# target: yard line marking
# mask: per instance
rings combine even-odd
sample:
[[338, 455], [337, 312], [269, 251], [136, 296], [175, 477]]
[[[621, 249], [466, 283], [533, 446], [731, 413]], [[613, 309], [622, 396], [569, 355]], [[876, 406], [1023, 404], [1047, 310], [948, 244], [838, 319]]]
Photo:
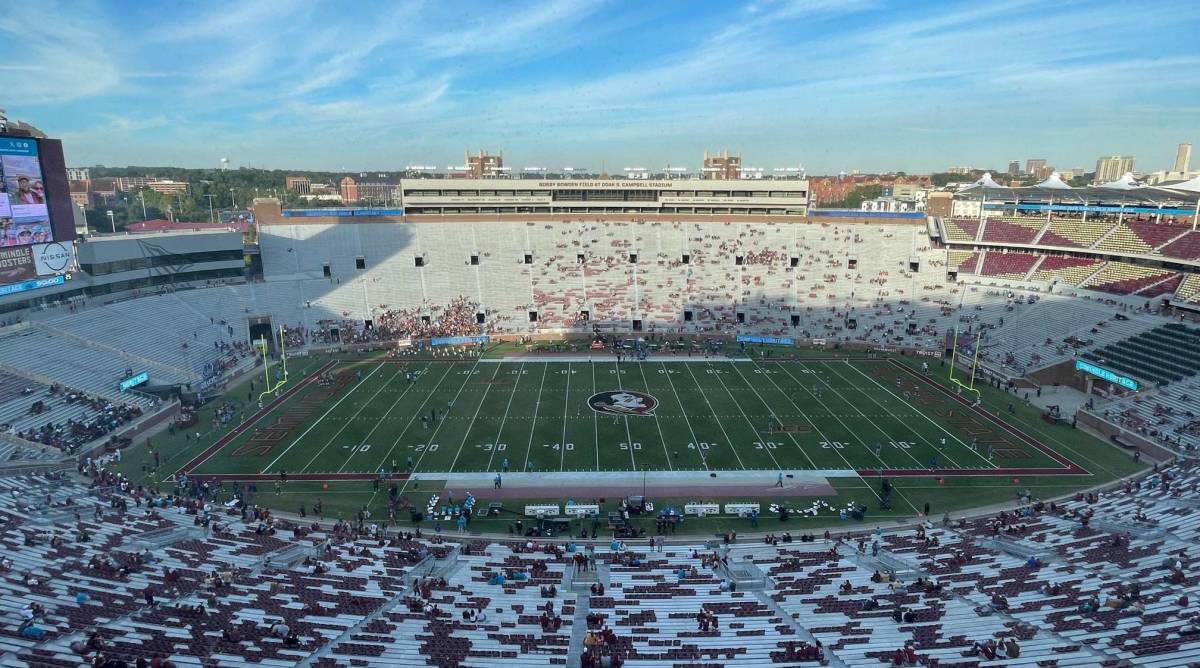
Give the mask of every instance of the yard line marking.
[[[387, 417], [395, 407], [417, 383], [414, 379], [414, 382], [409, 382], [406, 388], [400, 395], [389, 407], [385, 414], [367, 434], [362, 441], [367, 444], [371, 436], [384, 422]], [[338, 470], [339, 473], [343, 471], [352, 459], [348, 457], [346, 461]], [[402, 370], [407, 370], [407, 361], [402, 366]], [[419, 371], [423, 371], [428, 368], [428, 363]], [[355, 454], [352, 451], [351, 455]]]
[[[839, 415], [833, 413], [832, 409], [826, 404], [784, 367], [779, 362], [774, 363], [781, 368], [785, 374], [791, 378], [800, 388], [817, 402], [832, 417], [843, 426], [851, 436], [855, 436], [856, 432], [848, 426]], [[862, 447], [879, 461], [882, 469], [896, 468], [889, 465], [869, 447], [864, 442]], [[845, 459], [844, 455], [841, 456]]]
[[[724, 436], [726, 442], [730, 448], [742, 469], [746, 468], [739, 455], [736, 448], [725, 430], [720, 418], [716, 414], [716, 412], [703, 389], [696, 379], [690, 365], [685, 365], [693, 381], [709, 408], [712, 415], [719, 428]], [[700, 446], [697, 442], [697, 450]]]
[[540, 404], [548, 363], [543, 363], [543, 372], [533, 415], [531, 422], [531, 428], [525, 461], [522, 471], [529, 471], [529, 462], [536, 425], [537, 416]]
[[[598, 433], [598, 412], [591, 410], [594, 428], [594, 442], [596, 458], [596, 465], [595, 470], [599, 472], [600, 468], [599, 450], [600, 448]], [[595, 377], [595, 364], [593, 360], [590, 364], [591, 368], [591, 372], [593, 389], [593, 396], [597, 393], [597, 389]]]
[[473, 426], [487, 397], [499, 371], [503, 364], [494, 364], [496, 369], [490, 381], [485, 388], [485, 391], [466, 430], [459, 448], [448, 470], [449, 472], [453, 472], [457, 461], [470, 435]]
[[[729, 396], [733, 403], [737, 406], [742, 417], [750, 427], [750, 434], [757, 435], [758, 431], [742, 409], [739, 401], [737, 400], [721, 378], [719, 373], [712, 373], [717, 377], [718, 381]], [[764, 446], [764, 449], [772, 460], [776, 468], [782, 470], [781, 467], [771, 451]], [[711, 369], [711, 363], [707, 363], [707, 367]]]
[[502, 435], [503, 428], [508, 418], [512, 402], [516, 395], [520, 381], [524, 374], [525, 363], [522, 362], [517, 375], [517, 381], [514, 385], [513, 390], [508, 401], [504, 415], [498, 429], [497, 434], [493, 441], [491, 452], [486, 470], [490, 471], [499, 442]]
[[327, 442], [324, 446], [319, 449], [303, 468], [299, 472], [305, 472], [314, 461], [321, 456], [330, 445], [332, 445], [339, 435], [354, 422], [365, 409], [372, 404], [375, 398], [391, 385], [391, 383], [399, 374], [402, 369], [398, 368], [395, 374], [390, 378], [363, 403], [361, 407], [350, 416]]
[[567, 416], [570, 403], [569, 391], [570, 385], [570, 362], [568, 362], [567, 373], [567, 384], [564, 393], [564, 408], [562, 428], [562, 436], [560, 440], [561, 455], [560, 466], [560, 472], [565, 469], [566, 435], [567, 423]]
[[[637, 471], [637, 465], [634, 456], [634, 451], [630, 428], [629, 427], [628, 416], [622, 416], [627, 434], [627, 439], [626, 443], [630, 453], [632, 470]], [[619, 391], [623, 391], [621, 379], [622, 371], [619, 361], [615, 366], [615, 374], [617, 377]]]
[[[420, 464], [424, 457], [430, 450], [427, 444], [432, 443], [441, 426], [445, 423], [445, 418], [438, 423], [434, 430], [414, 465], [411, 473], [415, 473], [419, 468]], [[451, 401], [451, 405], [457, 400], [463, 390], [474, 374], [475, 370], [478, 366], [480, 357], [476, 361], [472, 366], [462, 384]], [[402, 486], [399, 493], [403, 495], [408, 483], [415, 477], [410, 474]]]
[[260, 473], [268, 473], [287, 453], [293, 447], [309, 433], [314, 428], [322, 422], [333, 411], [344, 401], [351, 396], [354, 392], [383, 366], [382, 363], [377, 366], [336, 402], [316, 421], [303, 432], [286, 448], [281, 452], [279, 456], [265, 467]]
[[[880, 427], [855, 404], [848, 399], [831, 384], [826, 380], [821, 378], [821, 374], [813, 372], [818, 381], [823, 383], [831, 390], [842, 400], [850, 405], [878, 431], [882, 434], [885, 440], [891, 440], [887, 432]], [[909, 450], [901, 450], [906, 455], [916, 464], [918, 468], [930, 468], [927, 463], [923, 464], [913, 456]], [[802, 368], [809, 369], [807, 365], [802, 362], [799, 362]]]
[[[670, 470], [674, 471], [670, 458], [669, 452], [661, 426], [657, 412], [656, 411], [653, 415], [657, 429], [658, 430], [663, 447], [665, 456]], [[638, 365], [640, 373], [643, 378], [643, 383], [648, 393], [650, 388], [644, 370], [644, 365], [640, 361]]]
[[[972, 448], [941, 425], [930, 418], [923, 411], [917, 410], [917, 414], [962, 445], [968, 450], [983, 460], [988, 467], [999, 468], [996, 464], [990, 461], [982, 454]], [[846, 365], [878, 386], [892, 396], [908, 405], [905, 401], [877, 380], [846, 361]], [[922, 435], [918, 434], [919, 437], [940, 453], [944, 454], [938, 446]], [[865, 392], [860, 391], [878, 405], [886, 410], [880, 403]], [[947, 459], [956, 466], [960, 466], [947, 454]], [[832, 372], [840, 376], [836, 371]], [[824, 363], [827, 367], [831, 365]]]
[[[778, 391], [786, 397], [800, 413], [801, 417], [809, 422], [817, 432], [819, 437], [827, 443], [832, 443], [825, 435], [815, 421], [805, 416], [804, 412], [788, 393], [783, 390], [770, 376], [770, 374], [763, 374], [776, 387]], [[858, 479], [878, 500], [882, 501], [882, 498], [876, 490], [872, 487], [859, 475]], [[847, 458], [837, 448], [829, 448], [840, 456], [846, 464], [847, 468], [851, 470], [857, 470], [857, 467], [851, 466]], [[785, 374], [792, 378], [795, 383], [800, 384], [779, 362], [774, 363], [781, 368]], [[917, 509], [904, 496], [900, 496], [916, 513]], [[853, 436], [853, 431], [849, 430], [843, 421], [843, 425]], [[824, 406], [824, 402], [817, 401]], [[807, 392], [812, 396], [812, 393], [805, 390]], [[887, 468], [885, 464], [882, 468]], [[882, 459], [879, 460], [883, 464]]]
[[[805, 413], [790, 395], [784, 390], [771, 378], [770, 374], [763, 374], [768, 380], [797, 410], [802, 418], [811, 424], [819, 437], [826, 443], [833, 443], [823, 432], [817, 422], [807, 415]], [[844, 462], [848, 470], [857, 470], [857, 467], [852, 466], [843, 453], [838, 449], [830, 447]], [[787, 374], [790, 378], [792, 374]], [[758, 366], [757, 362], [754, 363]]]
[[[402, 431], [397, 436], [388, 452], [384, 456], [380, 462], [379, 466], [383, 466], [391, 456], [410, 427], [418, 418], [424, 414], [424, 407], [428, 402], [440, 388], [445, 379], [449, 376], [449, 372], [454, 368], [454, 363], [445, 363], [446, 371], [432, 390], [426, 394], [425, 398], [417, 409], [409, 419]], [[415, 466], [413, 471], [409, 471], [410, 474], [415, 472]]]
[[664, 363], [660, 362], [666, 377], [674, 395], [680, 407], [682, 415], [693, 439], [692, 442], [700, 456], [702, 464], [706, 470], [710, 470], [703, 450], [700, 448], [699, 443], [693, 428], [687, 415], [686, 410], [683, 406], [682, 401], [671, 379], [669, 371]]
[[[770, 413], [770, 418], [782, 424], [782, 422], [775, 413], [773, 409], [765, 400], [749, 380], [741, 372], [735, 363], [733, 367], [743, 379]], [[789, 438], [801, 453], [809, 462], [813, 469], [818, 468], [812, 458], [807, 454], [791, 432], [784, 432]], [[769, 375], [764, 373], [763, 375]]]

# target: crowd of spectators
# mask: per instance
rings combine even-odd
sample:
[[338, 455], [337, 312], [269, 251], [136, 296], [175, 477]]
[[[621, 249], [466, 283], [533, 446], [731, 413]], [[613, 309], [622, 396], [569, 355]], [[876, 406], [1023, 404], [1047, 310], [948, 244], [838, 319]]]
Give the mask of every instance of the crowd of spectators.
[[482, 326], [475, 320], [480, 305], [460, 296], [446, 306], [436, 305], [428, 308], [412, 309], [386, 309], [386, 305], [381, 305], [382, 311], [368, 325], [362, 321], [349, 318], [318, 321], [316, 328], [306, 329], [302, 325], [284, 326], [285, 343], [290, 349], [311, 345], [358, 344], [411, 338], [418, 339], [438, 337], [469, 336], [479, 334]]
[[[15, 435], [26, 440], [56, 447], [71, 453], [79, 447], [103, 437], [142, 416], [142, 409], [136, 406], [116, 403], [104, 398], [54, 384], [49, 389], [50, 400], [61, 399], [68, 405], [82, 405], [89, 411], [78, 420], [73, 418], [62, 422], [51, 421], [39, 427], [33, 427], [20, 431]], [[46, 410], [44, 401], [38, 401], [43, 407], [39, 414]]]

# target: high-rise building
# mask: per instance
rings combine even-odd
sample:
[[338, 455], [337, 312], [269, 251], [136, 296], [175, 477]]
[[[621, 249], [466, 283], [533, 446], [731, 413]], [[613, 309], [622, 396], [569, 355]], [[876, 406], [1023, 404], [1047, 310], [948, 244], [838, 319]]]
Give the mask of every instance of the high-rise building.
[[1111, 156], [1098, 159], [1096, 165], [1096, 170], [1094, 178], [1094, 183], [1105, 183], [1118, 180], [1126, 173], [1134, 172], [1135, 162], [1134, 156]]
[[1045, 168], [1047, 164], [1047, 159], [1027, 159], [1025, 171], [1026, 174], [1034, 175], [1038, 173], [1038, 171]]
[[1020, 162], [1017, 160], [1013, 160], [1009, 162], [1007, 172], [1011, 176], [1018, 176], [1020, 173]]
[[727, 151], [711, 155], [705, 150], [703, 161], [703, 167], [702, 178], [706, 180], [736, 180], [740, 178], [741, 174], [742, 159], [740, 153], [735, 156], [729, 155]]
[[496, 155], [491, 155], [481, 149], [478, 155], [471, 155], [466, 152], [464, 154], [468, 178], [492, 178], [504, 175], [502, 152]]
[[1192, 147], [1190, 143], [1180, 143], [1177, 148], [1177, 152], [1173, 169], [1174, 172], [1185, 172], [1189, 171], [1191, 152]]

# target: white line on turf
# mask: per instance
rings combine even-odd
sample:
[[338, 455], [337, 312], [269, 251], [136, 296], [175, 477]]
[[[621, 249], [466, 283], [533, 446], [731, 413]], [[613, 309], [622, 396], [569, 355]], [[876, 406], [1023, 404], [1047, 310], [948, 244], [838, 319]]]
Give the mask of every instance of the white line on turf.
[[[383, 425], [388, 416], [396, 406], [408, 393], [416, 384], [416, 379], [412, 382], [408, 383], [407, 387], [389, 407], [382, 418], [380, 418], [362, 440], [364, 443], [369, 444], [371, 437], [379, 427]], [[338, 470], [338, 472], [344, 471], [347, 465], [352, 461], [353, 450], [350, 455]], [[420, 370], [420, 375], [424, 375], [423, 371], [428, 369], [428, 364]], [[406, 363], [402, 365], [402, 370], [407, 370], [408, 365]]]
[[[739, 411], [742, 417], [750, 428], [750, 433], [754, 438], [758, 438], [758, 432], [755, 426], [746, 415], [739, 402], [734, 396], [722, 379], [721, 374], [713, 372], [713, 374]], [[763, 447], [777, 469], [782, 469], [771, 450], [763, 446]], [[712, 369], [711, 365], [706, 365], [711, 371]], [[733, 366], [736, 370], [736, 365]]]
[[491, 389], [502, 365], [495, 365], [496, 369], [486, 388], [482, 398], [475, 411], [470, 423], [465, 431], [458, 450], [448, 470], [449, 472], [453, 472], [464, 447], [471, 433], [472, 428]]
[[[628, 420], [628, 416], [622, 416], [624, 423], [627, 436], [626, 444], [630, 454], [632, 470], [636, 471], [638, 470], [634, 453], [634, 447]], [[615, 367], [615, 374], [617, 378], [619, 390], [623, 391], [623, 387], [621, 379], [622, 371], [619, 361]]]
[[525, 363], [522, 362], [517, 375], [517, 380], [513, 388], [503, 416], [496, 435], [491, 445], [491, 450], [486, 471], [491, 469], [495, 454], [500, 446], [500, 441], [504, 426], [507, 421], [513, 400], [515, 398], [521, 379], [524, 375]]
[[[782, 425], [782, 421], [778, 417], [771, 407], [765, 400], [749, 380], [742, 374], [738, 365], [733, 365], [733, 367], [746, 383], [748, 387], [752, 390], [759, 400], [767, 409], [772, 420], [776, 421]], [[813, 460], [799, 443], [791, 432], [784, 432], [797, 448], [804, 457], [808, 460], [811, 467], [815, 469], [818, 468]]]
[[[824, 409], [828, 415], [838, 421], [850, 436], [856, 436], [856, 432], [850, 426], [846, 424], [842, 418], [831, 410], [828, 405], [807, 388], [802, 381], [798, 379], [781, 364], [777, 362], [775, 364], [803, 391], [806, 393]], [[876, 455], [873, 450], [863, 443], [862, 448], [868, 453], [876, 458], [880, 464], [880, 468], [896, 468], [887, 464], [880, 455]], [[845, 456], [838, 450], [838, 454], [845, 460]], [[831, 442], [822, 435], [822, 437], [826, 442], [831, 443]], [[830, 448], [837, 451], [837, 448]], [[767, 374], [768, 379], [770, 374]], [[863, 468], [869, 468], [864, 466]], [[848, 459], [847, 464], [849, 465]]]
[[311, 425], [307, 428], [290, 444], [270, 463], [260, 473], [267, 473], [298, 443], [314, 428], [318, 425], [343, 402], [348, 398], [364, 383], [384, 365], [380, 364], [362, 379], [336, 402]]
[[[801, 418], [810, 423], [821, 440], [826, 443], [833, 443], [820, 427], [817, 422], [807, 415], [805, 413], [791, 396], [777, 384], [770, 374], [763, 374], [766, 379], [789, 401], [798, 412]], [[856, 470], [839, 448], [829, 448], [841, 458], [846, 465], [846, 469]]]
[[342, 425], [333, 435], [313, 456], [298, 472], [302, 472], [307, 471], [314, 461], [316, 461], [357, 418], [367, 407], [371, 405], [375, 398], [390, 386], [391, 382], [400, 374], [400, 364], [397, 369], [396, 373], [381, 385], [349, 418], [344, 421]]
[[[450, 406], [456, 401], [465, 387], [474, 375], [479, 363], [478, 358], [468, 372], [461, 386], [450, 401]], [[415, 473], [419, 468], [424, 456], [430, 452], [430, 447], [425, 447], [421, 452], [413, 466], [412, 473]], [[443, 418], [435, 428], [426, 444], [432, 443], [441, 427], [447, 421]], [[402, 495], [408, 484], [413, 479], [413, 475], [410, 474], [399, 491]]]
[[[724, 428], [724, 426], [703, 389], [696, 378], [690, 364], [685, 367], [704, 400], [708, 406], [709, 410], [722, 433], [726, 443], [735, 456], [739, 465], [742, 469], [746, 468], [739, 455], [737, 449]], [[699, 449], [699, 442], [696, 447]]]
[[[384, 455], [376, 469], [385, 465], [408, 430], [415, 421], [424, 414], [424, 409], [429, 400], [436, 394], [455, 365], [454, 363], [445, 363], [446, 371], [432, 390], [428, 392], [423, 400], [399, 434], [395, 438], [391, 447]], [[397, 469], [394, 465], [392, 468]]]
[[548, 367], [548, 363], [543, 363], [543, 372], [537, 398], [531, 423], [531, 427], [526, 456], [522, 471], [529, 471], [529, 464], [533, 440], [536, 429], [538, 411], [539, 411], [542, 393], [544, 386], [546, 372]]
[[[666, 443], [657, 411], [654, 411], [653, 415], [663, 448], [669, 470], [674, 470], [671, 461], [668, 447]], [[638, 367], [643, 380], [643, 386], [649, 391], [650, 387], [644, 371], [644, 365], [639, 362]]]
[[567, 373], [567, 380], [566, 389], [564, 392], [564, 408], [562, 428], [562, 436], [560, 442], [561, 459], [560, 464], [560, 471], [565, 470], [566, 437], [567, 421], [567, 417], [570, 401], [569, 388], [570, 390], [570, 378], [571, 374], [570, 367], [570, 362], [568, 362]]
[[[814, 370], [813, 376], [827, 387], [844, 402], [851, 406], [879, 432], [883, 436], [884, 440], [891, 440], [890, 435], [868, 416], [853, 402], [847, 398], [834, 386]], [[916, 464], [918, 468], [928, 468], [928, 463], [922, 463], [914, 457], [908, 449], [900, 449], [904, 454]], [[799, 361], [802, 368], [809, 369], [807, 365]]]
[[[600, 465], [599, 452], [600, 448], [598, 432], [598, 413], [589, 407], [592, 416], [594, 429], [594, 445], [596, 460], [595, 470], [600, 471]], [[595, 375], [595, 363], [590, 363], [592, 380], [592, 394], [595, 395], [597, 390]]]
[[[969, 451], [985, 462], [987, 466], [997, 468], [996, 464], [988, 460], [983, 454], [976, 451], [932, 419], [921, 410], [916, 408], [915, 412], [948, 436], [961, 444]], [[847, 361], [844, 362], [847, 366], [872, 382], [896, 399], [908, 405], [906, 401], [875, 379]], [[952, 463], [957, 467], [960, 466], [954, 459], [944, 452], [932, 441], [919, 432], [916, 432], [919, 438], [924, 441], [939, 453], [944, 455]], [[887, 411], [886, 407], [863, 390], [859, 390], [863, 395], [868, 397], [877, 405]], [[841, 377], [841, 374], [834, 370], [832, 366], [827, 363], [822, 364], [830, 368], [832, 373]]]
[[663, 368], [664, 374], [680, 407], [681, 413], [692, 437], [692, 443], [699, 454], [702, 464], [706, 470], [710, 470], [704, 451], [700, 448], [698, 440], [678, 392], [675, 387], [669, 370], [660, 362]]

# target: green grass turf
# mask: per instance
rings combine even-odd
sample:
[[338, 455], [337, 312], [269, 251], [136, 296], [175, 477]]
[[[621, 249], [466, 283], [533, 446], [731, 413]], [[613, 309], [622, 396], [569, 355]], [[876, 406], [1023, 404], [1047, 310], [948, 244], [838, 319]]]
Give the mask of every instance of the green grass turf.
[[[337, 371], [353, 374], [349, 383], [267, 452], [249, 449], [250, 434], [237, 438], [197, 468], [195, 473], [328, 473], [404, 469], [410, 456], [421, 480], [449, 471], [498, 471], [506, 459], [510, 470], [554, 471], [926, 468], [935, 457], [942, 468], [1053, 467], [1055, 462], [995, 426], [977, 419], [969, 433], [946, 417], [951, 409], [963, 415], [962, 406], [927, 389], [904, 398], [914, 385], [885, 360], [826, 360], [824, 351], [800, 351], [797, 361], [715, 362], [518, 362], [449, 362], [415, 358], [390, 361], [369, 357], [342, 359]], [[985, 404], [1012, 424], [1088, 470], [1085, 476], [1025, 476], [1019, 483], [1045, 498], [1105, 482], [1142, 469], [1125, 453], [1068, 426], [1045, 424], [1035, 409], [993, 387], [981, 387]], [[908, 517], [929, 501], [935, 513], [1012, 500], [1015, 484], [1007, 476], [935, 479], [924, 477], [896, 479], [898, 493], [892, 510], [878, 517]], [[379, 514], [385, 495], [374, 493], [369, 482], [289, 483], [275, 496], [272, 485], [260, 485], [258, 501], [294, 513], [302, 499], [322, 495], [328, 514], [344, 511], [349, 517], [366, 502]], [[211, 426], [211, 408], [201, 412], [200, 439], [163, 434], [153, 437], [162, 458], [160, 476], [169, 475], [229, 430]], [[620, 389], [651, 393], [660, 402], [653, 416], [617, 417], [595, 413], [586, 403], [592, 393]], [[826, 500], [838, 508], [853, 500], [873, 505], [875, 481], [833, 478], [837, 495]], [[150, 455], [139, 443], [120, 466], [137, 480], [146, 480]], [[264, 428], [316, 390], [315, 383], [302, 390], [258, 424]], [[314, 356], [293, 362], [293, 383], [331, 358]], [[972, 433], [983, 443], [994, 442], [1000, 455], [988, 462], [985, 448], [971, 449]], [[767, 434], [769, 424], [803, 425], [808, 431]], [[229, 391], [226, 400], [247, 404], [247, 383]], [[930, 379], [946, 385], [946, 369], [934, 361]], [[730, 522], [714, 518], [694, 525], [707, 530]], [[428, 424], [419, 419], [435, 408], [440, 418]], [[828, 516], [801, 522], [816, 526], [830, 521]], [[919, 359], [899, 357], [899, 362], [920, 367]], [[482, 519], [475, 529], [490, 528]]]

